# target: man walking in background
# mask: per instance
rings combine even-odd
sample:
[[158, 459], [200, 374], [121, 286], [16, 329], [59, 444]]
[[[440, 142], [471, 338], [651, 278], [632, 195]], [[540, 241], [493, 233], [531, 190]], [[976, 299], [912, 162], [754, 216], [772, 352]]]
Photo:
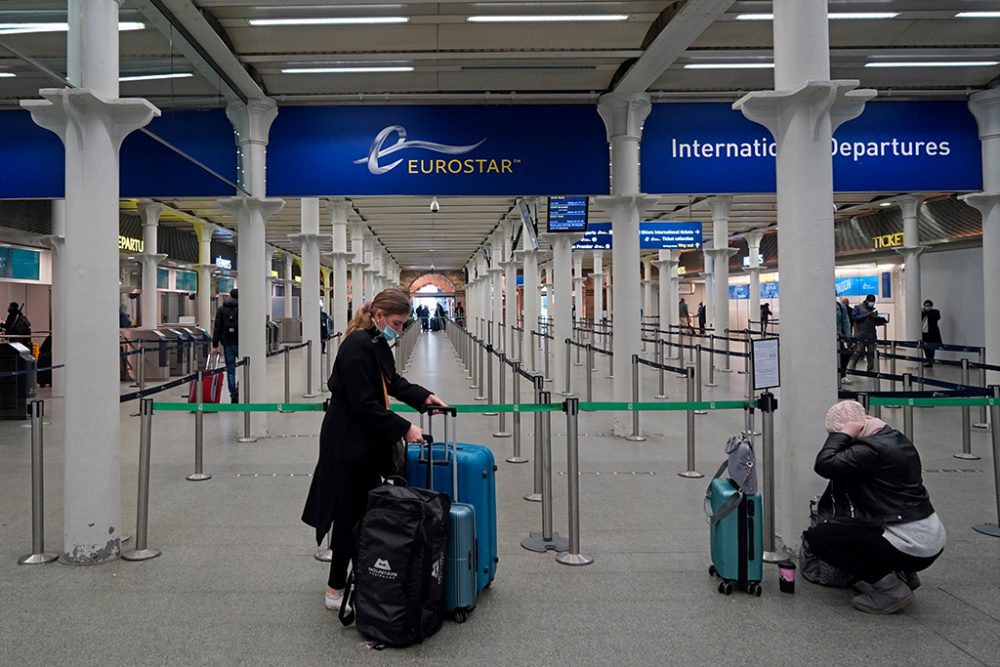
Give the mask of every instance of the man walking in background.
[[228, 386], [232, 403], [239, 403], [238, 388], [236, 378], [236, 362], [238, 355], [239, 329], [238, 314], [238, 289], [233, 289], [229, 297], [217, 311], [215, 318], [213, 330], [213, 353], [217, 354], [221, 343], [226, 366]]

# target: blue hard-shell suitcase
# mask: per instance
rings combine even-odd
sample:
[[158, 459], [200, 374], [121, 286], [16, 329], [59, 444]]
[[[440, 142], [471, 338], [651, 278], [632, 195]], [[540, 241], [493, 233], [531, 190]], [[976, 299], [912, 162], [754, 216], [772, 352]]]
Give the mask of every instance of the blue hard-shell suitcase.
[[709, 569], [710, 574], [720, 576], [719, 592], [728, 595], [736, 588], [758, 596], [762, 593], [760, 583], [763, 573], [763, 520], [761, 494], [743, 494], [733, 480], [716, 477], [710, 484], [708, 494], [712, 515], [710, 519], [710, 542], [712, 564]]
[[[477, 547], [477, 591], [481, 591], [492, 583], [495, 577], [498, 563], [495, 461], [492, 451], [486, 446], [458, 442], [456, 437], [453, 446], [446, 449], [442, 443], [433, 445], [433, 488], [450, 494], [455, 501], [472, 505], [475, 510]], [[408, 481], [417, 485], [425, 484], [427, 476], [427, 458], [421, 455], [421, 445], [410, 445], [407, 450]], [[454, 483], [450, 456], [456, 457], [458, 494], [454, 494]], [[445, 417], [445, 440], [448, 440], [448, 421]], [[447, 412], [453, 416], [455, 412]]]

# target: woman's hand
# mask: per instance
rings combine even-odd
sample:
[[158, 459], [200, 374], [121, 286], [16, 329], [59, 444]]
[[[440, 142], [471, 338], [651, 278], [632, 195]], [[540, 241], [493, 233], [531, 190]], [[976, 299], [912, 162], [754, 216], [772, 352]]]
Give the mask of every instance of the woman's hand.
[[842, 427], [840, 431], [852, 439], [857, 439], [860, 435], [865, 426], [865, 422], [849, 422]]
[[[434, 394], [430, 394], [427, 398], [424, 405], [427, 406], [432, 406], [449, 407], [447, 404]], [[434, 410], [429, 410], [429, 414], [441, 414]]]
[[424, 443], [424, 437], [423, 430], [415, 424], [411, 424], [410, 427], [404, 436], [405, 441], [408, 443]]

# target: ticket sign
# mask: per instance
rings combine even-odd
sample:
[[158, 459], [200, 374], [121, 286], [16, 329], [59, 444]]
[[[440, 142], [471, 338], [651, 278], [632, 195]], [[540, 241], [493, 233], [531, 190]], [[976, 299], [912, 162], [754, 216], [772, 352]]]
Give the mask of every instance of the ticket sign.
[[878, 249], [902, 247], [904, 243], [902, 231], [897, 233], [872, 236], [873, 246], [874, 249]]
[[664, 249], [677, 250], [700, 249], [702, 245], [702, 224], [698, 222], [642, 222], [640, 226], [640, 249]]
[[550, 197], [548, 201], [548, 216], [547, 229], [549, 233], [566, 232], [585, 232], [587, 228], [588, 216], [588, 197]]
[[585, 233], [584, 238], [573, 245], [573, 250], [608, 250], [612, 249], [612, 224], [609, 222], [602, 222], [598, 223], [590, 223]]

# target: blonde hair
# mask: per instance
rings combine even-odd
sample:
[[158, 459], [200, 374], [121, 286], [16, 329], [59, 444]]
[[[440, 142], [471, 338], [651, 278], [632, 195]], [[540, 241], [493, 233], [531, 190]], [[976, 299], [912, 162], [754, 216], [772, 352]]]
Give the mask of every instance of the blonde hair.
[[390, 288], [382, 291], [370, 302], [360, 307], [353, 317], [344, 333], [344, 338], [356, 331], [365, 331], [373, 325], [373, 317], [376, 311], [381, 311], [386, 315], [409, 315], [411, 311], [411, 303], [407, 293], [397, 288]]

